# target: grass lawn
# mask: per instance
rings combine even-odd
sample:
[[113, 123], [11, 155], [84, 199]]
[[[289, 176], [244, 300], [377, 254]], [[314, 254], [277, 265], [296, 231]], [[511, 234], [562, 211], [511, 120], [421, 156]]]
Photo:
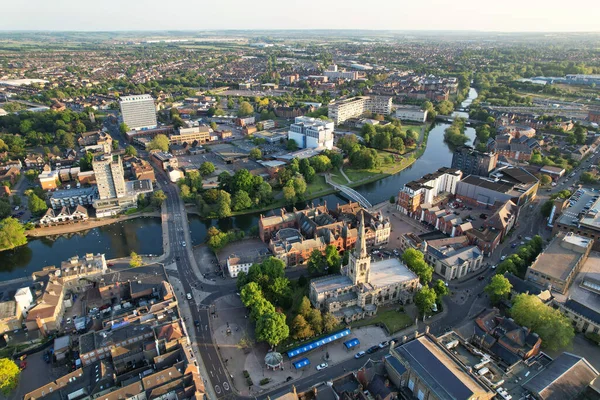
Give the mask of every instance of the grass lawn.
[[324, 176], [320, 175], [316, 175], [314, 180], [312, 183], [308, 184], [307, 185], [306, 195], [309, 195], [313, 193], [317, 193], [332, 188], [326, 182]]
[[351, 324], [352, 328], [378, 324], [384, 324], [391, 335], [396, 332], [409, 326], [413, 323], [412, 319], [406, 314], [392, 309], [378, 311], [375, 317], [358, 321]]
[[416, 132], [415, 133], [419, 134], [422, 128], [422, 125], [414, 124], [407, 124], [403, 123], [401, 127], [402, 132], [406, 133], [409, 129], [411, 129]]
[[333, 171], [331, 176], [331, 180], [338, 184], [343, 185], [348, 185], [348, 182], [344, 176], [338, 171]]

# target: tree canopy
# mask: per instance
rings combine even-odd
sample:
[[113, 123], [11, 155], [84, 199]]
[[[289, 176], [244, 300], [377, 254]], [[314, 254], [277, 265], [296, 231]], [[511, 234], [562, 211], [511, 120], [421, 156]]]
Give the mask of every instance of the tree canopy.
[[8, 396], [17, 386], [19, 381], [20, 373], [20, 369], [13, 360], [6, 358], [0, 358], [0, 392], [6, 396]]
[[148, 150], [159, 150], [165, 152], [169, 151], [169, 140], [167, 136], [162, 134], [159, 134], [154, 137], [147, 146]]
[[499, 274], [493, 276], [489, 284], [485, 287], [484, 291], [490, 296], [490, 299], [493, 304], [497, 303], [503, 299], [506, 299], [511, 292], [512, 286], [507, 278], [502, 275], [497, 275]]
[[572, 341], [575, 333], [571, 321], [558, 310], [548, 306], [541, 301], [537, 296], [525, 294], [520, 294], [515, 297], [512, 308], [510, 310], [510, 314], [519, 325], [526, 326], [539, 335], [542, 340], [542, 346], [552, 350], [556, 350], [567, 347]]
[[8, 217], [0, 222], [0, 251], [11, 249], [27, 244], [27, 238], [25, 234], [25, 228], [19, 221], [12, 217]]

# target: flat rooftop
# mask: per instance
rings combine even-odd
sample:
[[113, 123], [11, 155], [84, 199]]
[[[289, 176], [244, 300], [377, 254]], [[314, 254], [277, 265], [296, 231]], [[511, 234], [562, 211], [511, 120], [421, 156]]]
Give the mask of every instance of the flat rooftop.
[[412, 280], [417, 278], [416, 274], [410, 270], [398, 258], [392, 257], [390, 258], [371, 262], [371, 268], [369, 276], [369, 283], [375, 287], [382, 287]]
[[590, 252], [588, 258], [584, 263], [579, 273], [575, 278], [566, 295], [557, 293], [553, 293], [557, 301], [564, 303], [569, 299], [577, 302], [593, 310], [600, 310], [600, 252]]
[[[566, 235], [559, 235], [553, 239], [550, 243], [538, 257], [536, 261], [531, 265], [530, 270], [539, 272], [558, 280], [566, 280], [573, 270], [578, 262], [583, 256], [584, 250], [591, 240], [577, 235], [568, 234]], [[579, 251], [574, 250], [579, 248]]]
[[75, 188], [71, 189], [59, 190], [52, 192], [51, 199], [62, 199], [76, 197], [84, 196], [93, 195], [97, 193], [97, 186], [91, 186], [93, 187]]

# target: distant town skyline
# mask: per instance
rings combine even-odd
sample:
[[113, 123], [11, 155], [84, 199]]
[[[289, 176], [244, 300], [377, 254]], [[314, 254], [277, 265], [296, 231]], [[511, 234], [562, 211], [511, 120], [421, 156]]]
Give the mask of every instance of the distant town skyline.
[[572, 8], [564, 2], [533, 0], [507, 0], [500, 2], [482, 2], [474, 0], [432, 0], [425, 2], [415, 2], [387, 0], [372, 3], [356, 0], [348, 0], [342, 3], [328, 1], [306, 0], [302, 2], [283, 2], [276, 0], [261, 0], [257, 2], [243, 2], [239, 0], [223, 0], [218, 2], [196, 1], [183, 1], [168, 3], [156, 0], [107, 0], [88, 5], [74, 0], [62, 0], [51, 2], [40, 0], [30, 0], [25, 7], [22, 2], [10, 2], [3, 4], [0, 30], [104, 31], [153, 30], [207, 30], [314, 29], [424, 30], [437, 30], [515, 32], [599, 32], [600, 8], [594, 0], [581, 0]]

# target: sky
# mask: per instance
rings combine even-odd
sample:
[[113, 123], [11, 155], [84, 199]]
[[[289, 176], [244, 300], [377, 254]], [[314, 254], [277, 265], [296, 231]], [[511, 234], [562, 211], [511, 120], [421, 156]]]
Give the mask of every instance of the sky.
[[356, 0], [185, 0], [166, 1], [162, 0], [101, 0], [97, 1], [65, 0], [25, 0], [21, 1], [3, 1], [0, 7], [0, 30], [108, 31], [141, 30], [161, 30], [282, 29], [359, 29], [382, 30], [465, 30], [507, 32], [600, 32], [600, 3], [596, 0], [578, 0], [569, 2], [558, 0], [379, 0], [372, 1]]

